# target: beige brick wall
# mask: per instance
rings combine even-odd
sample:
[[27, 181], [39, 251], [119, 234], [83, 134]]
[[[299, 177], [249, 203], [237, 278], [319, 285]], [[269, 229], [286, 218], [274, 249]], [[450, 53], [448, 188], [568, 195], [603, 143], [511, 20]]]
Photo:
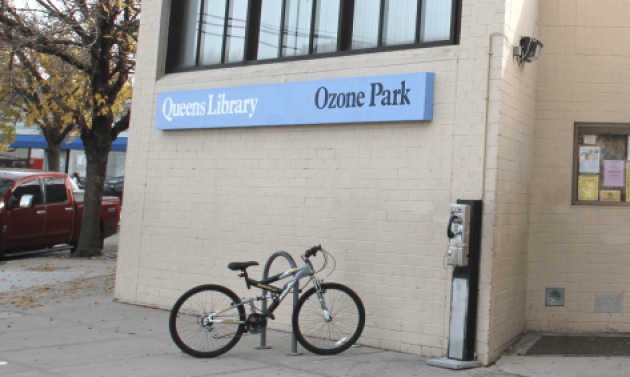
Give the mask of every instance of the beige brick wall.
[[525, 331], [527, 257], [528, 235], [528, 210], [529, 186], [532, 174], [536, 96], [537, 62], [519, 66], [512, 56], [512, 45], [517, 45], [521, 36], [535, 36], [538, 11], [538, 0], [508, 0], [506, 3], [504, 36], [494, 36], [494, 51], [503, 51], [501, 65], [494, 66], [493, 74], [502, 76], [500, 91], [491, 92], [491, 97], [501, 96], [501, 112], [497, 115], [500, 120], [499, 125], [496, 191], [496, 203], [492, 274], [490, 322], [489, 327], [490, 360], [494, 360]]
[[[331, 279], [352, 286], [365, 301], [368, 319], [362, 343], [427, 356], [444, 356], [446, 349], [451, 274], [443, 269], [447, 204], [459, 198], [480, 199], [488, 36], [493, 32], [505, 33], [506, 41], [496, 36], [492, 64], [477, 351], [484, 364], [493, 361], [524, 330], [566, 332], [617, 332], [630, 330], [630, 322], [620, 314], [594, 314], [594, 293], [624, 293], [628, 288], [627, 208], [571, 206], [572, 135], [575, 122], [630, 122], [630, 48], [625, 41], [630, 34], [623, 15], [630, 14], [630, 1], [491, 0], [485, 1], [464, 0], [461, 45], [447, 47], [163, 75], [168, 0], [144, 0], [143, 13], [127, 164], [127, 172], [116, 296], [124, 301], [168, 308], [183, 291], [197, 284], [212, 282], [227, 285], [241, 295], [248, 295], [241, 281], [224, 266], [232, 260], [264, 260], [273, 250], [284, 249], [296, 256], [307, 247], [320, 242], [338, 258], [338, 269]], [[435, 119], [431, 122], [285, 127], [164, 132], [154, 130], [158, 92], [387, 74], [419, 71], [436, 72]], [[546, 44], [540, 61], [520, 68], [511, 60], [510, 46], [521, 36], [534, 34]], [[544, 287], [564, 286], [567, 294], [566, 307], [544, 307]], [[274, 327], [288, 329], [288, 304]]]
[[[225, 267], [229, 261], [252, 260], [263, 262], [273, 251], [284, 249], [297, 257], [305, 248], [320, 243], [337, 257], [338, 269], [331, 279], [350, 285], [364, 300], [368, 316], [362, 343], [427, 356], [442, 356], [446, 353], [450, 299], [450, 272], [443, 268], [446, 240], [444, 236], [449, 204], [459, 198], [480, 199], [488, 34], [503, 31], [505, 0], [464, 0], [460, 46], [420, 49], [176, 74], [162, 75], [165, 28], [169, 7], [160, 0], [144, 0], [129, 148], [116, 295], [120, 300], [167, 308], [186, 290], [200, 283], [219, 283], [230, 287], [240, 295], [247, 295], [243, 282]], [[434, 121], [426, 122], [199, 130], [163, 132], [155, 130], [156, 101], [159, 92], [388, 74], [421, 71], [436, 72]], [[500, 116], [492, 117], [489, 140], [477, 352], [485, 364], [497, 346], [488, 343], [495, 199], [498, 136]], [[490, 114], [499, 114], [500, 97], [491, 98]], [[286, 316], [279, 318], [273, 326], [288, 329], [288, 311]], [[501, 74], [494, 74], [491, 87], [501, 88]], [[494, 66], [501, 66], [501, 54], [496, 54]], [[257, 277], [263, 268], [253, 268], [250, 273]]]
[[[595, 293], [624, 294], [630, 290], [629, 221], [630, 207], [617, 208], [571, 205], [574, 122], [610, 122], [630, 124], [630, 47], [627, 41], [630, 35], [627, 17], [630, 13], [630, 1], [583, 0], [571, 1], [546, 0], [540, 2], [540, 19], [539, 36], [546, 46], [540, 60], [537, 101], [536, 136], [534, 147], [534, 170], [531, 191], [527, 302], [527, 323], [530, 330], [560, 332], [630, 332], [630, 318], [622, 314], [594, 314], [594, 297]], [[544, 289], [550, 286], [566, 287], [566, 307], [545, 307]], [[630, 312], [630, 300], [625, 296], [624, 312]]]

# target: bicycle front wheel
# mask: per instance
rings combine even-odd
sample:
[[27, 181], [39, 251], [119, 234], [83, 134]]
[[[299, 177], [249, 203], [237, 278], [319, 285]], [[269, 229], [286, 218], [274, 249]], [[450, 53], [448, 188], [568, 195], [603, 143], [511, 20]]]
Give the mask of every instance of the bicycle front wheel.
[[323, 283], [322, 288], [322, 297], [329, 312], [329, 320], [327, 321], [315, 288], [311, 288], [301, 297], [293, 314], [292, 323], [295, 336], [303, 347], [313, 353], [326, 355], [335, 354], [345, 351], [357, 341], [363, 330], [365, 322], [365, 312], [363, 304], [359, 297], [353, 290], [346, 286], [334, 283]]
[[[233, 322], [237, 321], [245, 321], [245, 311], [238, 296], [226, 287], [215, 285], [205, 285], [196, 287], [188, 291], [177, 300], [171, 312], [169, 320], [169, 328], [171, 336], [176, 345], [184, 352], [194, 357], [203, 358], [216, 357], [228, 351], [236, 345], [244, 331], [244, 325]], [[209, 322], [213, 320], [226, 321], [224, 322]]]

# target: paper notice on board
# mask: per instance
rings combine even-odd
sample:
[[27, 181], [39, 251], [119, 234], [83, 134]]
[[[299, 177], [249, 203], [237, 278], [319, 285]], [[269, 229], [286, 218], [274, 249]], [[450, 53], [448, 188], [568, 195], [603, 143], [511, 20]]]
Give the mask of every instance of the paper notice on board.
[[596, 144], [597, 140], [597, 135], [584, 135], [583, 141], [584, 139], [584, 144], [589, 145], [591, 145]]
[[601, 201], [620, 201], [620, 197], [621, 197], [620, 191], [616, 190], [611, 191], [607, 190], [602, 190], [600, 194], [601, 194]]
[[579, 173], [600, 173], [600, 147], [580, 147], [579, 164]]
[[578, 200], [583, 201], [598, 201], [599, 185], [599, 177], [583, 176], [578, 176]]
[[623, 160], [605, 160], [604, 163], [604, 172], [603, 185], [606, 187], [624, 187], [625, 183], [625, 165]]

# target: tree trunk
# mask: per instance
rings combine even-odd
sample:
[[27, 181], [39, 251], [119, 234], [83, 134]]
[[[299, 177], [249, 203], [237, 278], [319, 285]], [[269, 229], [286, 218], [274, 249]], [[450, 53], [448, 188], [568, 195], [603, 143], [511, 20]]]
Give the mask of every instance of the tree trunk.
[[47, 158], [48, 162], [48, 171], [55, 172], [60, 172], [60, 166], [61, 146], [60, 144], [52, 145], [49, 143], [46, 149]]
[[74, 257], [90, 257], [102, 255], [102, 226], [100, 223], [101, 200], [103, 192], [109, 153], [111, 148], [111, 127], [105, 127], [101, 124], [96, 124], [104, 119], [94, 118], [93, 126], [89, 133], [81, 136], [84, 144], [87, 161], [87, 171], [85, 192], [83, 214], [78, 245], [76, 251], [71, 255]]

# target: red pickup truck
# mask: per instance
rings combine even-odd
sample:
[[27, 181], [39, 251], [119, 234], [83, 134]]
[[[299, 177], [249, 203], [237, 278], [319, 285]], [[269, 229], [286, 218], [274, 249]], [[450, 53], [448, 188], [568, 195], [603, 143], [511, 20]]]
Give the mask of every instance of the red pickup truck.
[[[0, 255], [6, 252], [35, 250], [60, 244], [68, 244], [75, 247], [78, 242], [83, 210], [83, 192], [79, 191], [66, 174], [40, 171], [7, 169], [0, 171]], [[100, 219], [102, 240], [116, 233], [120, 215], [120, 202], [118, 198], [102, 198]]]

